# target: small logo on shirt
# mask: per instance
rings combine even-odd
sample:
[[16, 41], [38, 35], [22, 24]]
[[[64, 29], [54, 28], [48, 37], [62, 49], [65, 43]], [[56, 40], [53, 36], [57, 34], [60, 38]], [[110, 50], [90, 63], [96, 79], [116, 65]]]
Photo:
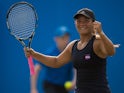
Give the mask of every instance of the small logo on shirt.
[[91, 58], [90, 54], [86, 54], [85, 56], [85, 60], [89, 60]]

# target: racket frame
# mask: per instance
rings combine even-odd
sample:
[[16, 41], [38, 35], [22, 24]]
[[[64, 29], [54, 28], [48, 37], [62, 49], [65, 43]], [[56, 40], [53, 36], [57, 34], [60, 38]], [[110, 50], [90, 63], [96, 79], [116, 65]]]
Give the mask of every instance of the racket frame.
[[[37, 27], [38, 17], [35, 9], [32, 5], [27, 2], [21, 1], [23, 2], [19, 2], [15, 3], [11, 6], [10, 7], [8, 11], [7, 10], [6, 23], [11, 35], [12, 35], [23, 45], [21, 46], [28, 47], [30, 48], [31, 46], [32, 40], [34, 36], [35, 32], [35, 29], [32, 33], [31, 36], [30, 36], [27, 38], [19, 38], [15, 35], [13, 34], [10, 28], [8, 21], [9, 14], [14, 7], [20, 4], [26, 4], [31, 7], [34, 12], [36, 21], [35, 26], [36, 29]], [[28, 46], [26, 46], [26, 43], [25, 45], [24, 40], [26, 40], [29, 39]]]
[[[35, 30], [37, 26], [38, 17], [34, 7], [30, 4], [27, 2], [19, 2], [15, 3], [11, 6], [7, 12], [6, 18], [6, 22], [8, 30], [9, 30], [11, 35], [15, 37], [16, 39], [17, 40], [21, 43], [23, 47], [26, 47], [30, 48], [31, 46], [32, 40], [34, 36], [35, 32]], [[25, 38], [20, 38], [12, 33], [12, 32], [9, 25], [8, 20], [9, 15], [11, 11], [15, 6], [19, 5], [20, 4], [26, 4], [31, 7], [34, 12], [35, 16], [35, 20], [36, 18], [35, 23], [35, 29], [32, 30], [34, 30], [29, 37]], [[33, 75], [34, 75], [34, 72], [33, 73], [34, 70], [33, 64], [32, 57], [29, 57], [28, 60], [29, 65], [30, 69], [30, 74]], [[30, 40], [28, 42], [28, 46], [26, 46], [25, 42], [23, 41], [28, 40]], [[29, 61], [30, 59], [30, 63]], [[33, 71], [31, 71], [32, 69]], [[31, 61], [32, 61], [32, 62], [31, 63]]]

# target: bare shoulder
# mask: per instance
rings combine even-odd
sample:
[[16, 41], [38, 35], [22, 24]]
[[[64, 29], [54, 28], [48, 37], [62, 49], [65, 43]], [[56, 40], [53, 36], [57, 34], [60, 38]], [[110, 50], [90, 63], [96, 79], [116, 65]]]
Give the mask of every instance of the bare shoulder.
[[72, 48], [74, 44], [77, 40], [74, 40], [70, 42], [66, 48], [68, 50], [71, 52], [72, 50]]
[[57, 58], [61, 64], [63, 64], [67, 63], [71, 60], [72, 56], [71, 58], [72, 48], [73, 46], [76, 41], [76, 40], [72, 41], [71, 41], [64, 50], [64, 51], [57, 56]]
[[71, 46], [75, 45], [73, 44], [78, 40], [74, 40], [70, 42], [69, 45]]

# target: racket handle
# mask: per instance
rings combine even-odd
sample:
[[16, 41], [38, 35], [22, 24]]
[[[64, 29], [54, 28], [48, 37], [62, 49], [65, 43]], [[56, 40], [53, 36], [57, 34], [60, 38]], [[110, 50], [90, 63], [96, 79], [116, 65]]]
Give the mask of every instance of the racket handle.
[[32, 57], [30, 57], [32, 56], [28, 57], [28, 62], [30, 71], [30, 75], [34, 75], [35, 73], [33, 61]]

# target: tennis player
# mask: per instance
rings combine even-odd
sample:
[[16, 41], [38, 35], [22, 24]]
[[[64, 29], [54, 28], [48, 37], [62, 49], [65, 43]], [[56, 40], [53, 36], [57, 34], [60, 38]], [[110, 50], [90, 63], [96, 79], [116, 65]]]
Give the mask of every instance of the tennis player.
[[[111, 93], [107, 78], [106, 69], [107, 61], [107, 57], [115, 54], [115, 49], [114, 45], [111, 40], [107, 37], [103, 31], [101, 22], [97, 21], [95, 18], [94, 12], [91, 9], [85, 8], [78, 10], [77, 12], [74, 16], [74, 19], [75, 25], [79, 34], [80, 38], [79, 40], [75, 40], [69, 43], [62, 53], [57, 56], [48, 56], [41, 53], [37, 52], [32, 49], [30, 49], [24, 48], [25, 55], [28, 57], [31, 56], [40, 62], [50, 67], [57, 68], [58, 68], [66, 64], [67, 64], [71, 59], [77, 71], [76, 86], [75, 93]], [[96, 31], [98, 35], [99, 33], [100, 39], [96, 39], [96, 38], [93, 33]]]

